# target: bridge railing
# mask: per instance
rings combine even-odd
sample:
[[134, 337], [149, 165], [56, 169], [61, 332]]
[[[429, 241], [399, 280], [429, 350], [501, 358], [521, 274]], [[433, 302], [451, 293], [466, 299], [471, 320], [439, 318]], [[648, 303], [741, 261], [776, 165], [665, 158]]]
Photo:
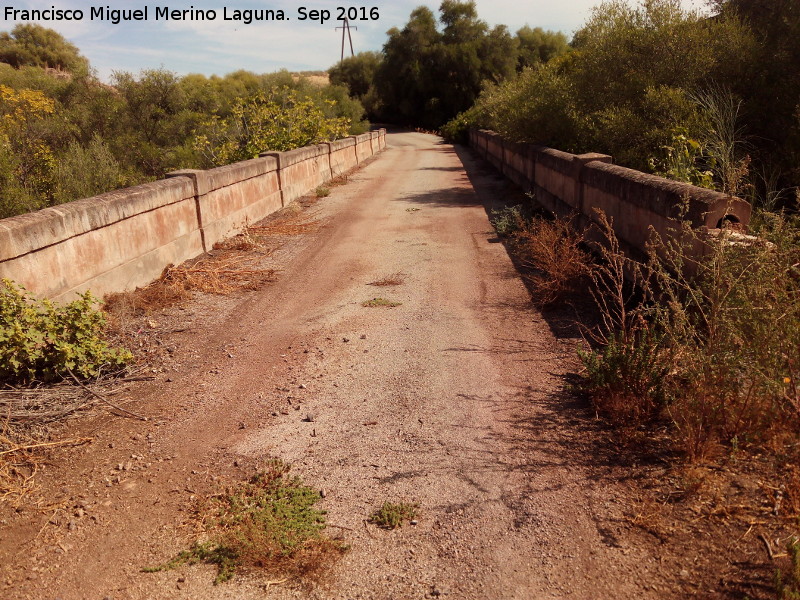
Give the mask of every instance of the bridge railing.
[[309, 192], [330, 179], [353, 168], [385, 147], [385, 128], [377, 131], [332, 142], [281, 153], [266, 153], [258, 158], [208, 170], [184, 170], [169, 174], [167, 179], [119, 190], [18, 216], [0, 220], [0, 277], [13, 280], [35, 294], [59, 300], [71, 299], [75, 292], [91, 290], [96, 296], [133, 289], [150, 283], [170, 264], [177, 264], [200, 255], [222, 239], [238, 233], [247, 222], [254, 223]]
[[669, 237], [679, 226], [680, 220], [689, 220], [694, 228], [718, 229], [725, 221], [737, 223], [746, 229], [751, 215], [751, 205], [742, 199], [714, 191], [644, 173], [612, 164], [612, 156], [592, 153], [577, 155], [542, 146], [509, 142], [493, 131], [472, 129], [470, 133], [470, 145], [484, 158], [524, 190], [532, 192], [537, 202], [558, 216], [578, 215], [578, 226], [586, 227], [598, 221], [598, 209], [612, 221], [616, 235], [631, 254], [640, 256], [645, 254], [651, 228], [663, 237]]

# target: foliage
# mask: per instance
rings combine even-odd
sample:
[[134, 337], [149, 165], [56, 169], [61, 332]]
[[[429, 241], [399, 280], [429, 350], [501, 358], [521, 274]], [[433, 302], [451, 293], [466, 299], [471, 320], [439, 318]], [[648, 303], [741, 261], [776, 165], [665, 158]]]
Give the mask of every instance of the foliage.
[[498, 210], [491, 210], [490, 222], [499, 236], [504, 237], [509, 237], [526, 226], [525, 219], [522, 213], [522, 205], [515, 206], [508, 206]]
[[0, 84], [0, 210], [7, 216], [44, 207], [53, 195], [53, 179], [54, 155], [47, 142], [44, 129], [46, 120], [54, 111], [54, 102], [40, 92], [33, 90], [16, 90]]
[[777, 600], [800, 600], [800, 539], [793, 537], [787, 544], [787, 552], [789, 555], [791, 567], [788, 573], [784, 574], [778, 569], [775, 579]]
[[88, 70], [88, 60], [80, 54], [78, 49], [55, 31], [36, 24], [27, 24], [19, 23], [10, 33], [4, 32], [0, 33], [0, 62], [7, 63], [16, 68], [25, 66], [48, 67], [65, 71], [76, 74], [85, 74]]
[[386, 500], [370, 517], [370, 521], [380, 527], [386, 529], [395, 529], [401, 526], [404, 521], [416, 519], [419, 506], [415, 503], [405, 503], [407, 502], [393, 503]]
[[752, 32], [754, 41], [748, 48], [748, 52], [723, 81], [742, 102], [743, 122], [755, 145], [754, 161], [776, 168], [783, 173], [780, 182], [783, 187], [800, 184], [800, 71], [797, 67], [800, 61], [800, 7], [795, 0], [726, 0], [715, 2], [722, 17], [742, 20]]
[[651, 170], [656, 174], [667, 178], [692, 184], [701, 187], [714, 189], [713, 172], [709, 170], [702, 170], [698, 165], [699, 160], [703, 158], [705, 154], [701, 145], [697, 140], [689, 138], [683, 131], [678, 130], [673, 136], [670, 144], [662, 148], [665, 156], [662, 160], [650, 159]]
[[310, 102], [327, 123], [348, 121], [349, 125], [340, 135], [363, 133], [369, 129], [361, 102], [349, 96], [347, 88], [341, 85], [321, 85], [304, 76], [294, 76], [285, 70], [265, 75], [240, 70], [221, 77], [192, 74], [182, 77], [165, 69], [147, 69], [138, 73], [114, 72], [109, 86], [92, 75], [84, 58], [56, 32], [33, 25], [19, 25], [10, 33], [0, 34], [0, 54], [10, 62], [0, 62], [0, 206], [0, 219], [121, 187], [151, 181], [179, 168], [200, 168], [209, 164], [196, 137], [209, 136], [208, 123], [235, 122], [234, 110], [239, 111], [246, 101], [260, 95], [284, 103], [288, 89], [304, 102]]
[[218, 570], [214, 583], [218, 584], [230, 580], [240, 568], [265, 568], [273, 571], [288, 572], [296, 570], [299, 564], [305, 570], [322, 566], [308, 561], [319, 561], [326, 556], [331, 556], [346, 549], [343, 545], [322, 536], [325, 525], [325, 513], [312, 506], [321, 498], [318, 492], [303, 484], [299, 478], [288, 475], [289, 466], [277, 460], [271, 462], [266, 470], [256, 475], [247, 482], [227, 489], [223, 494], [213, 496], [209, 502], [207, 518], [213, 537], [209, 542], [198, 542], [162, 565], [143, 569], [146, 573], [173, 569], [183, 565], [203, 562], [216, 565]]
[[126, 350], [110, 348], [102, 336], [105, 320], [103, 313], [94, 309], [95, 301], [89, 292], [69, 304], [59, 305], [47, 300], [37, 300], [28, 295], [25, 290], [4, 279], [0, 291], [0, 377], [5, 383], [18, 384], [29, 384], [39, 381], [50, 381], [69, 376], [70, 372], [83, 379], [95, 377], [103, 370], [117, 370], [132, 359], [132, 355]]
[[518, 43], [518, 53], [517, 70], [521, 71], [528, 67], [547, 62], [569, 52], [570, 49], [566, 35], [562, 32], [547, 31], [539, 27], [532, 28], [526, 25], [517, 31], [516, 36]]
[[657, 417], [667, 403], [666, 379], [669, 369], [662, 337], [644, 325], [629, 335], [617, 331], [601, 348], [594, 350], [579, 350], [578, 354], [585, 369], [585, 375], [580, 389], [589, 394], [596, 409], [619, 424], [639, 424]]
[[[621, 275], [613, 283], [594, 288], [605, 331], [596, 338], [600, 348], [582, 354], [588, 373], [586, 387], [597, 403], [616, 412], [618, 418], [659, 415], [671, 421], [683, 452], [692, 460], [711, 455], [720, 444], [763, 445], [782, 431], [800, 432], [800, 399], [798, 395], [800, 332], [800, 224], [796, 218], [777, 214], [765, 215], [755, 238], [724, 229], [708, 234], [692, 230], [686, 223], [665, 239], [653, 235], [646, 272], [639, 278], [640, 290], [636, 296], [623, 297]], [[604, 395], [610, 390], [636, 390], [627, 401], [609, 404]], [[617, 258], [619, 266], [626, 260]]]
[[570, 82], [562, 73], [557, 61], [542, 65], [536, 65], [525, 70], [516, 78], [498, 86], [487, 86], [471, 115], [476, 119], [475, 123], [492, 129], [511, 139], [552, 145], [568, 151], [578, 148], [581, 135], [580, 116], [575, 103], [575, 95]]
[[437, 19], [428, 7], [419, 7], [413, 10], [404, 29], [393, 28], [388, 32], [389, 38], [383, 48], [383, 58], [376, 75], [376, 87], [382, 103], [384, 117], [399, 123], [435, 128], [471, 106], [481, 90], [484, 81], [500, 82], [513, 74], [516, 68], [517, 42], [502, 25], [491, 28], [478, 17], [474, 1], [443, 0], [439, 8], [441, 31], [437, 27]]
[[585, 25], [575, 34], [570, 52], [522, 70], [517, 77], [486, 88], [476, 102], [472, 125], [493, 129], [513, 140], [539, 143], [578, 153], [591, 151], [612, 154], [617, 162], [643, 170], [648, 168], [648, 158], [661, 155], [663, 147], [671, 146], [676, 132], [682, 131], [687, 139], [699, 140], [703, 124], [690, 94], [706, 88], [711, 79], [737, 76], [729, 72], [732, 65], [746, 65], [755, 40], [749, 29], [733, 15], [710, 20], [698, 13], [684, 11], [679, 0], [645, 0], [637, 6], [614, 0], [598, 5]]
[[125, 186], [127, 181], [121, 166], [112, 153], [108, 146], [99, 136], [95, 136], [85, 147], [76, 142], [70, 143], [61, 159], [56, 162], [54, 170], [55, 188], [54, 195], [57, 203], [61, 203], [89, 197]]
[[332, 141], [347, 134], [350, 123], [348, 119], [341, 117], [326, 117], [322, 110], [309, 98], [300, 97], [296, 91], [284, 87], [270, 95], [261, 92], [235, 103], [228, 118], [214, 117], [203, 125], [204, 134], [198, 135], [195, 144], [210, 164], [217, 166], [254, 158], [264, 151], [283, 151], [326, 141]]
[[439, 128], [439, 132], [445, 140], [451, 143], [459, 143], [467, 146], [469, 139], [469, 131], [475, 122], [476, 106], [460, 113]]
[[380, 111], [380, 106], [375, 88], [374, 82], [382, 60], [381, 54], [377, 52], [361, 52], [355, 56], [346, 58], [329, 69], [330, 84], [345, 86], [351, 96], [359, 100], [364, 106], [370, 119], [376, 118]]

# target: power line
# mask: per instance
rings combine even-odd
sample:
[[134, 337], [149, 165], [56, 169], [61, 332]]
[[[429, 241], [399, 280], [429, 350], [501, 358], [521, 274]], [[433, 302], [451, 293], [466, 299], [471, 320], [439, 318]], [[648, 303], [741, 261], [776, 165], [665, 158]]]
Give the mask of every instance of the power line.
[[[351, 28], [348, 18], [344, 17], [342, 20], [344, 24], [340, 27], [336, 27], [335, 30], [342, 29], [342, 37], [341, 56], [340, 60], [343, 61], [344, 57], [345, 45], [345, 33], [349, 40], [350, 47], [351, 51], [351, 56], [354, 56], [353, 41], [352, 43]], [[352, 29], [357, 30], [357, 26], [353, 26]]]

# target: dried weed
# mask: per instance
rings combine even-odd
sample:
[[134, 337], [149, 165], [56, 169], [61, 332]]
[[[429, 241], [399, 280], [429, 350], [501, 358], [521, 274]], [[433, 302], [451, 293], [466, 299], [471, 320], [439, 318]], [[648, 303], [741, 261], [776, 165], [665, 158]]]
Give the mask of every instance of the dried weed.
[[558, 218], [552, 221], [540, 218], [536, 218], [523, 223], [512, 235], [512, 243], [514, 251], [522, 266], [531, 271], [525, 276], [531, 283], [533, 299], [536, 305], [542, 307], [554, 304], [569, 294], [579, 291], [591, 272], [591, 255], [582, 248], [583, 236], [574, 231], [572, 220]]
[[362, 307], [368, 307], [372, 308], [377, 307], [393, 308], [402, 305], [402, 302], [393, 301], [382, 297], [378, 297], [361, 303]]
[[317, 231], [321, 227], [321, 223], [313, 217], [318, 213], [306, 214], [299, 212], [294, 214], [283, 214], [280, 218], [262, 225], [257, 226], [253, 226], [249, 229], [254, 235], [261, 236], [285, 236], [300, 235]]
[[369, 283], [369, 285], [381, 287], [394, 286], [402, 285], [405, 281], [406, 275], [401, 272], [397, 272], [385, 276], [373, 282]]

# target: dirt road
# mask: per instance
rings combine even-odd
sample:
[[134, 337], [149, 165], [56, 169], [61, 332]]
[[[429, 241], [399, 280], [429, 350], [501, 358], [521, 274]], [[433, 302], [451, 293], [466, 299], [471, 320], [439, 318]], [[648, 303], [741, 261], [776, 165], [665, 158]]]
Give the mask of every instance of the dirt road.
[[[566, 373], [575, 369], [575, 339], [562, 334], [530, 305], [528, 293], [489, 223], [482, 198], [502, 187], [495, 175], [432, 135], [410, 133], [389, 135], [389, 150], [312, 208], [323, 228], [286, 243], [269, 258], [282, 271], [276, 282], [257, 292], [229, 298], [207, 297], [165, 319], [182, 319], [183, 327], [167, 336], [172, 366], [140, 389], [135, 411], [155, 417], [148, 423], [104, 416], [71, 424], [70, 433], [94, 435], [95, 443], [83, 449], [55, 453], [41, 483], [65, 508], [45, 517], [27, 510], [4, 518], [0, 560], [5, 568], [3, 598], [375, 598], [396, 599], [433, 597], [503, 599], [666, 598], [671, 575], [661, 573], [654, 554], [628, 541], [619, 495], [626, 491], [593, 441], [591, 414], [564, 390]], [[155, 574], [140, 573], [141, 566], [161, 563], [189, 544], [188, 513], [195, 495], [212, 492], [220, 481], [240, 481], [271, 456], [286, 460], [307, 483], [326, 491], [322, 506], [352, 548], [313, 590], [291, 582], [266, 588], [263, 579], [244, 577], [213, 587], [213, 568], [199, 565]], [[404, 500], [420, 504], [418, 524], [387, 532], [364, 522], [384, 500]], [[402, 285], [376, 288], [367, 284], [399, 272]], [[361, 306], [375, 296], [402, 303], [394, 308]]]

